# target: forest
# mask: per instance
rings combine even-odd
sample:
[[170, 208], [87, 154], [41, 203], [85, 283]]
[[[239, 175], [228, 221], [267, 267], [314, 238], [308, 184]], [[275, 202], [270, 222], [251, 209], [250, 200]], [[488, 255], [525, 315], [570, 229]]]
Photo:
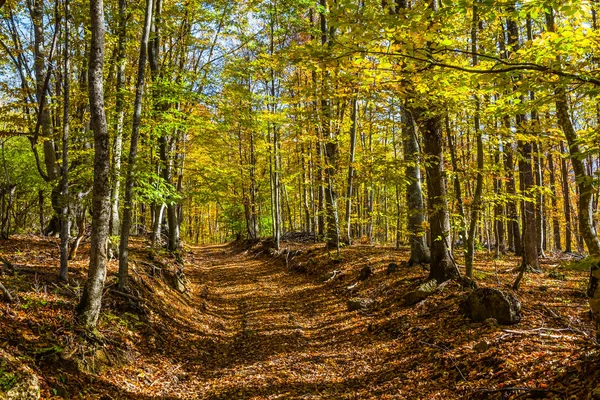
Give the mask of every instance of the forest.
[[507, 398], [600, 399], [600, 241], [597, 230], [600, 217], [600, 4], [594, 0], [93, 0], [0, 0], [0, 398], [203, 399]]

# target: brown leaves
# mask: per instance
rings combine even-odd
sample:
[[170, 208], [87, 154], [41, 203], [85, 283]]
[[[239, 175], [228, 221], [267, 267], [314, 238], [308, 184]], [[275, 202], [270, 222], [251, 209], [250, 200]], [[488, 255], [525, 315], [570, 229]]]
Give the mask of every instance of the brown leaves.
[[[55, 282], [57, 249], [53, 240], [21, 236], [0, 250], [0, 254], [39, 273], [22, 272], [4, 279], [20, 300], [0, 316], [0, 342], [6, 350], [30, 364], [41, 379], [42, 397], [51, 398], [57, 393], [90, 397], [190, 398], [190, 394], [203, 398], [486, 398], [495, 396], [546, 395], [558, 397], [585, 397], [595, 386], [599, 378], [595, 365], [599, 359], [585, 298], [580, 295], [586, 279], [585, 271], [572, 271], [553, 264], [561, 279], [552, 278], [549, 274], [527, 274], [519, 296], [523, 306], [523, 321], [509, 329], [486, 323], [471, 323], [458, 313], [458, 302], [462, 295], [461, 285], [453, 283], [413, 307], [404, 306], [403, 296], [420, 285], [428, 273], [420, 267], [401, 266], [392, 274], [386, 274], [388, 265], [408, 259], [406, 252], [374, 247], [345, 247], [340, 261], [334, 260], [318, 245], [296, 244], [289, 251], [299, 251], [293, 260], [308, 266], [305, 273], [289, 271], [283, 261], [226, 246], [210, 246], [192, 249], [184, 268], [190, 290], [185, 295], [174, 290], [167, 271], [159, 275], [143, 265], [149, 261], [143, 242], [134, 242], [132, 277], [127, 296], [107, 291], [100, 326], [101, 337], [93, 344], [74, 329], [72, 316], [86, 268], [85, 260], [72, 266], [74, 281], [64, 288]], [[477, 254], [476, 274], [479, 285], [503, 288], [513, 281], [518, 259], [486, 260], [486, 254]], [[347, 312], [346, 301], [353, 297], [374, 299], [374, 306], [366, 311]], [[99, 350], [109, 362], [98, 372], [84, 372], [77, 365], [91, 365]], [[168, 270], [171, 261], [167, 254], [154, 254], [152, 262]], [[359, 279], [361, 269], [369, 265], [373, 273], [365, 280]], [[338, 277], [324, 284], [323, 276], [339, 270]], [[108, 283], [114, 282], [115, 264], [111, 262]]]

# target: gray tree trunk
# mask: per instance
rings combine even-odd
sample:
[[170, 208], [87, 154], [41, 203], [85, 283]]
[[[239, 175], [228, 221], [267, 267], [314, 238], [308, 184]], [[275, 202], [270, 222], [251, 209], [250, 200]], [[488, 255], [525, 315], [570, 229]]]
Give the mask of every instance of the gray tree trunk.
[[[465, 273], [468, 278], [473, 278], [473, 268], [475, 248], [475, 234], [482, 208], [483, 173], [484, 163], [484, 156], [483, 141], [480, 123], [480, 99], [475, 95], [475, 99], [474, 131], [476, 136], [477, 158], [477, 174], [475, 191], [473, 198], [469, 228], [468, 233], [465, 260]], [[477, 66], [478, 62], [477, 51], [478, 51], [477, 36], [479, 20], [477, 10], [477, 6], [473, 6], [473, 17], [471, 33], [472, 57], [473, 66]]]
[[415, 112], [415, 119], [423, 135], [423, 153], [426, 162], [425, 167], [427, 181], [429, 222], [431, 231], [431, 256], [430, 271], [428, 279], [434, 279], [440, 283], [460, 276], [451, 253], [450, 244], [450, 221], [446, 193], [446, 186], [444, 169], [443, 146], [443, 138], [440, 117], [420, 109]]
[[64, 281], [68, 281], [69, 236], [69, 230], [70, 226], [69, 221], [69, 156], [68, 152], [69, 132], [69, 122], [70, 100], [69, 94], [70, 88], [70, 57], [69, 53], [70, 49], [69, 37], [70, 33], [69, 28], [69, 1], [65, 0], [64, 5], [65, 18], [64, 19], [64, 45], [63, 49], [64, 53], [63, 90], [63, 121], [62, 144], [62, 169], [61, 192], [61, 219], [60, 242], [60, 263], [59, 278]]
[[[593, 181], [587, 172], [585, 164], [577, 135], [570, 118], [567, 93], [563, 86], [559, 86], [555, 89], [556, 103], [556, 110], [558, 122], [567, 140], [569, 148], [569, 154], [572, 166], [574, 171], [579, 193], [578, 216], [579, 214], [579, 231], [584, 240], [589, 252], [593, 256], [600, 256], [600, 241], [594, 226], [592, 210], [592, 199], [594, 190]], [[554, 15], [551, 8], [550, 12], [546, 14], [547, 20], [547, 29], [551, 32], [555, 31]]]
[[52, 132], [51, 122], [49, 110], [46, 106], [45, 92], [47, 89], [46, 78], [46, 53], [44, 43], [44, 2], [41, 0], [34, 0], [31, 9], [31, 15], [33, 24], [34, 38], [34, 71], [36, 83], [36, 94], [38, 103], [37, 105], [41, 111], [39, 118], [43, 137], [47, 139], [43, 143], [44, 158], [47, 177], [49, 181], [54, 181], [59, 178], [59, 173], [56, 154]]
[[348, 244], [351, 244], [352, 239], [351, 228], [351, 218], [352, 200], [353, 188], [354, 168], [356, 144], [357, 124], [357, 98], [352, 98], [350, 140], [350, 156], [348, 172], [348, 180], [346, 198], [346, 230]]
[[151, 21], [152, 9], [153, 0], [146, 0], [146, 7], [143, 32], [140, 45], [140, 53], [138, 67], [138, 73], [136, 87], [136, 95], [134, 103], [134, 109], [131, 138], [128, 161], [123, 214], [120, 239], [119, 252], [119, 288], [123, 289], [126, 283], [128, 274], [128, 243], [132, 223], [133, 199], [133, 193], [135, 174], [135, 165], [137, 158], [137, 150], [139, 138], [143, 96], [145, 80], [145, 68], [147, 57], [147, 52]]
[[[513, 285], [513, 289], [517, 290], [524, 272], [528, 269], [539, 270], [539, 265], [537, 243], [537, 228], [535, 218], [535, 206], [531, 199], [523, 201], [523, 225], [522, 243], [523, 247], [522, 262], [519, 274]], [[532, 144], [530, 140], [518, 140], [518, 147], [520, 155], [519, 164], [520, 181], [522, 188], [522, 194], [529, 193], [534, 186], [534, 178], [532, 166]], [[519, 28], [516, 21], [510, 17], [507, 22], [508, 44], [514, 53], [519, 50]], [[516, 127], [517, 131], [522, 131], [527, 121], [525, 114], [516, 114]], [[514, 4], [508, 7], [509, 12], [515, 12]], [[524, 95], [520, 97], [521, 103], [525, 101]]]
[[407, 225], [407, 229], [411, 250], [410, 255], [409, 264], [417, 264], [428, 263], [431, 259], [424, 228], [425, 216], [425, 207], [422, 190], [421, 183], [420, 150], [416, 131], [415, 122], [411, 113], [407, 109], [403, 108], [401, 112], [404, 136], [403, 141], [404, 159], [406, 167], [404, 172], [409, 183], [406, 190], [406, 203], [408, 216]]
[[125, 81], [125, 57], [126, 23], [126, 0], [119, 0], [119, 35], [117, 49], [117, 58], [116, 95], [116, 104], [115, 137], [113, 145], [112, 162], [112, 179], [111, 204], [111, 214], [110, 227], [111, 235], [119, 235], [120, 229], [119, 200], [120, 202], [120, 182], [121, 166], [124, 117], [124, 99], [123, 88]]
[[103, 72], [104, 56], [104, 37], [105, 37], [103, 0], [95, 0], [90, 3], [90, 29], [92, 34], [88, 75], [89, 79], [88, 88], [90, 105], [91, 125], [94, 135], [94, 168], [93, 209], [90, 258], [87, 282], [78, 307], [79, 320], [88, 328], [94, 328], [97, 323], [101, 306], [102, 293], [106, 276], [107, 248], [109, 229], [110, 207], [110, 186], [109, 182], [110, 168], [110, 146], [104, 106]]
[[556, 182], [556, 175], [554, 163], [554, 159], [552, 153], [548, 153], [548, 165], [550, 173], [550, 187], [553, 194], [551, 197], [552, 211], [553, 239], [553, 250], [557, 251], [561, 251], [561, 239], [560, 224], [558, 216], [559, 212], [557, 198], [557, 194], [559, 193], [559, 189]]

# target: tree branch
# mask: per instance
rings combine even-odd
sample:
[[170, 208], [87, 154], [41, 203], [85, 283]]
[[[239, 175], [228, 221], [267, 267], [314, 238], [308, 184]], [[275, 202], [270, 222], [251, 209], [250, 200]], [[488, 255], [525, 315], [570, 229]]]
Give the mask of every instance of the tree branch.
[[[13, 302], [14, 300], [14, 299], [10, 293], [2, 283], [0, 281], [0, 291], [2, 291], [9, 302]], [[0, 0], [0, 7], [1, 5], [2, 0]]]
[[[558, 70], [550, 67], [532, 63], [511, 63], [492, 56], [478, 54], [479, 56], [497, 61], [506, 67], [499, 68], [493, 67], [489, 69], [465, 67], [460, 66], [437, 61], [431, 58], [426, 58], [403, 53], [380, 51], [375, 51], [363, 49], [354, 49], [347, 47], [351, 51], [343, 57], [353, 54], [351, 53], [372, 54], [397, 57], [401, 57], [426, 64], [427, 67], [437, 67], [451, 69], [469, 73], [482, 74], [496, 74], [517, 71], [533, 71], [549, 73], [558, 76], [571, 79], [579, 82], [592, 84], [596, 86], [600, 86], [600, 79], [588, 76]], [[460, 50], [453, 50], [447, 49], [444, 51], [450, 51], [467, 54], [473, 54], [473, 53]]]

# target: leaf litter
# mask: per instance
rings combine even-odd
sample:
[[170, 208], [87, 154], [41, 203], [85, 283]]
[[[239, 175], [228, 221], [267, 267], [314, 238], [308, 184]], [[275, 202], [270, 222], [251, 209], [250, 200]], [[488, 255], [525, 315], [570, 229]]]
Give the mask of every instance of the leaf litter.
[[[67, 285], [56, 280], [58, 253], [57, 239], [23, 235], [0, 243], [0, 255], [15, 265], [16, 274], [3, 273], [2, 282], [18, 299], [15, 303], [0, 302], [0, 349], [29, 367], [39, 376], [43, 398], [164, 399], [345, 399], [368, 398], [387, 399], [520, 398], [583, 399], [599, 394], [600, 377], [597, 367], [600, 358], [585, 293], [588, 272], [567, 267], [559, 255], [543, 260], [544, 273], [526, 275], [517, 294], [523, 306], [523, 320], [515, 326], [499, 326], [493, 322], [473, 323], [458, 313], [458, 304], [464, 290], [455, 282], [415, 306], [406, 306], [402, 298], [426, 279], [428, 271], [420, 266], [407, 267], [408, 251], [374, 246], [352, 246], [341, 249], [341, 260], [315, 243], [285, 243], [279, 253], [257, 243], [188, 247], [183, 255], [186, 290], [178, 292], [172, 282], [179, 261], [166, 253], [148, 250], [147, 243], [140, 239], [133, 241], [131, 281], [125, 294], [115, 291], [117, 261], [110, 261], [101, 319], [96, 336], [78, 330], [73, 314], [87, 273], [86, 246], [70, 265], [71, 280]], [[475, 273], [479, 285], [508, 290], [516, 274], [517, 257], [504, 256], [497, 260], [485, 253], [478, 253]], [[348, 312], [345, 302], [356, 297], [374, 300], [369, 308]], [[360, 276], [364, 266], [371, 266], [372, 274], [366, 278]], [[391, 262], [400, 265], [389, 274]]]

